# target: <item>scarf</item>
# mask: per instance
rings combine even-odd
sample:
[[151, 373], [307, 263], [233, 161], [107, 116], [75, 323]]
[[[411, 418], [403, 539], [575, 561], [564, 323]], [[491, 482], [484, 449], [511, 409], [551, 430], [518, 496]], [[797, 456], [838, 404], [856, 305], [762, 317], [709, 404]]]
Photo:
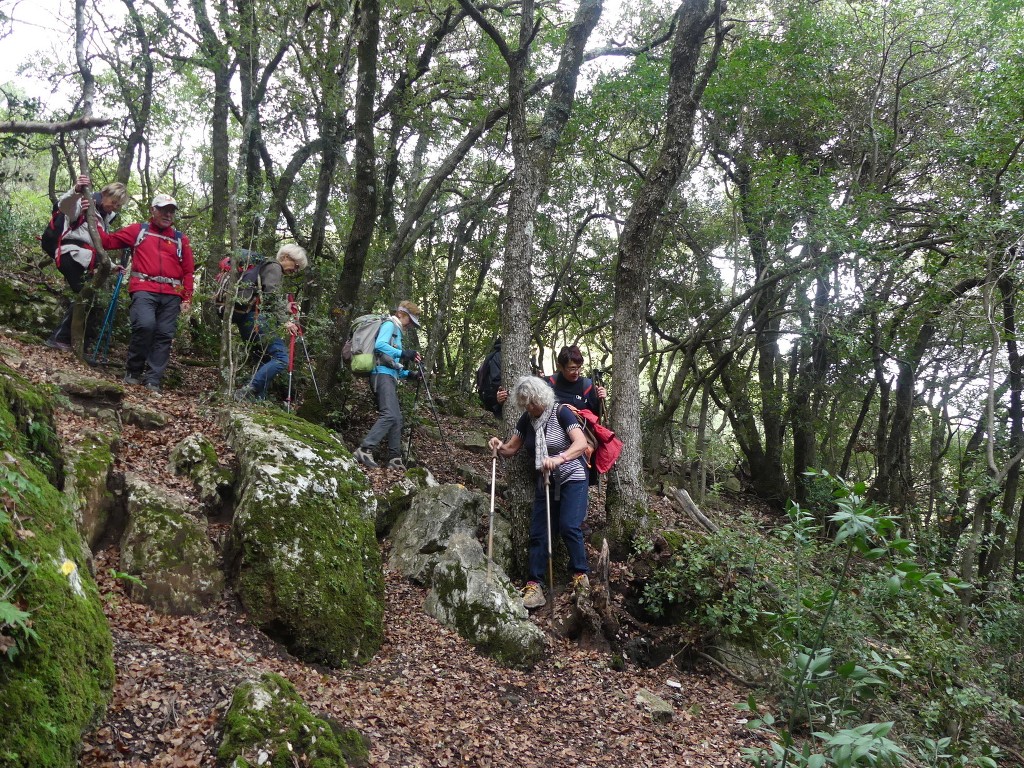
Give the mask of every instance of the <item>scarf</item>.
[[554, 405], [544, 411], [537, 419], [530, 419], [535, 432], [535, 469], [543, 471], [544, 460], [549, 456], [547, 449], [546, 440], [545, 427], [552, 413]]

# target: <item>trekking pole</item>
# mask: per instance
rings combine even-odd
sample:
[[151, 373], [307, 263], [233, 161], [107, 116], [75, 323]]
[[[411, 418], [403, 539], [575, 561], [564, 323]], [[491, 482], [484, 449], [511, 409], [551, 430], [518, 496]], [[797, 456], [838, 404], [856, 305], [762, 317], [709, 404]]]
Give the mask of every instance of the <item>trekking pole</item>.
[[548, 569], [550, 597], [551, 597], [551, 615], [554, 616], [554, 600], [555, 594], [553, 570], [552, 538], [551, 523], [550, 479], [550, 472], [544, 469], [545, 496], [546, 498], [546, 514]]
[[429, 405], [438, 428], [439, 434], [445, 447], [447, 457], [454, 467], [453, 457], [450, 452], [449, 443], [442, 427], [440, 419], [426, 377], [422, 362], [418, 362], [417, 365]]
[[418, 401], [422, 379], [418, 379], [413, 403], [410, 410], [409, 427], [409, 435], [407, 443], [406, 456], [411, 456], [411, 446], [414, 427], [412, 420], [412, 416], [414, 415], [416, 404]]
[[488, 564], [487, 576], [489, 583], [492, 579], [493, 561], [493, 538], [494, 526], [495, 504], [496, 480], [496, 474], [497, 452], [495, 452], [492, 461], [490, 497], [490, 506], [487, 550]]
[[127, 266], [124, 271], [119, 271], [112, 293], [111, 300], [106, 311], [102, 325], [94, 347], [92, 356], [86, 359], [92, 364], [98, 364], [102, 349], [103, 362], [106, 362], [112, 336], [113, 320], [116, 313], [118, 299]]
[[288, 380], [286, 407], [287, 412], [291, 413], [293, 375], [294, 367], [295, 345], [296, 334], [294, 332], [290, 334], [289, 345]]
[[321, 394], [315, 374], [313, 366], [304, 337], [304, 330], [301, 321], [301, 313], [298, 305], [294, 300], [293, 295], [289, 294], [289, 299], [292, 312], [295, 317], [294, 321], [298, 328], [296, 335], [304, 353], [304, 355], [318, 401], [322, 402]]

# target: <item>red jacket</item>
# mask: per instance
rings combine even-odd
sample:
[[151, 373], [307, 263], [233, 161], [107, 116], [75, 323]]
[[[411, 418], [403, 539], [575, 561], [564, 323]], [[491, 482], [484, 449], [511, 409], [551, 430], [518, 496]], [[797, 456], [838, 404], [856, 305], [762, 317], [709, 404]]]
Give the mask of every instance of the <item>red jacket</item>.
[[[179, 262], [173, 227], [161, 229], [150, 220], [149, 230], [143, 240], [134, 251], [131, 264], [131, 273], [128, 287], [129, 293], [140, 291], [164, 294], [180, 295], [183, 301], [191, 301], [193, 290], [194, 259], [188, 236], [182, 235], [181, 258]], [[100, 232], [102, 244], [107, 249], [117, 249], [134, 246], [141, 227], [141, 223], [134, 223], [112, 233]], [[166, 278], [159, 281], [146, 278]]]

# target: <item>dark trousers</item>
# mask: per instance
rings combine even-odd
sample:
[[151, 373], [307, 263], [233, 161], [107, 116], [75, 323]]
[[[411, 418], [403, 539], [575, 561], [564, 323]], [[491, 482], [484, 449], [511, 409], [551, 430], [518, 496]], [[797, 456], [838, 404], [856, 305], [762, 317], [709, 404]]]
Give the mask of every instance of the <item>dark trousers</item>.
[[371, 387], [376, 394], [379, 417], [360, 445], [364, 448], [370, 450], [386, 437], [388, 442], [388, 459], [401, 456], [401, 435], [403, 423], [400, 402], [397, 393], [398, 379], [388, 374], [375, 374], [370, 377]]
[[[77, 262], [69, 255], [63, 255], [58, 268], [64, 277], [70, 289], [77, 297], [81, 292], [87, 279], [91, 279], [92, 272]], [[72, 340], [71, 331], [75, 300], [71, 300], [61, 321], [51, 334], [50, 341], [70, 344]], [[85, 334], [86, 346], [96, 338], [99, 322], [99, 308], [94, 305], [89, 308], [86, 319]]]
[[127, 375], [143, 378], [145, 383], [160, 384], [169, 361], [171, 346], [176, 333], [176, 325], [182, 298], [176, 295], [137, 291], [131, 294], [130, 319], [131, 331], [126, 362]]
[[[586, 518], [588, 502], [588, 486], [585, 480], [565, 483], [558, 489], [553, 483], [550, 490], [552, 530], [556, 527], [569, 552], [570, 566], [574, 573], [588, 573], [589, 569], [581, 526]], [[533, 504], [528, 538], [528, 564], [529, 580], [544, 584], [548, 560], [547, 540], [548, 536], [547, 503], [543, 481], [539, 481]]]

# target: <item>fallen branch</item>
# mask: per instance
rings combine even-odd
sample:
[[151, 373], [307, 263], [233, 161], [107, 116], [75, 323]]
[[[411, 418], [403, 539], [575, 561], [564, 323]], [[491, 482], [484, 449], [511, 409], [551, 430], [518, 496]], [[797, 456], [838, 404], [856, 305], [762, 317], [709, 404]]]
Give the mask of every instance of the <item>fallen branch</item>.
[[686, 514], [692, 520], [701, 526], [707, 531], [711, 533], [719, 533], [719, 527], [702, 513], [685, 490], [668, 487], [669, 499]]
[[710, 655], [702, 651], [696, 651], [696, 655], [710, 662], [734, 680], [750, 688], [757, 688], [759, 683], [745, 679], [737, 673], [730, 669], [722, 662]]
[[27, 134], [40, 134], [55, 135], [79, 130], [105, 126], [114, 123], [113, 119], [90, 117], [83, 117], [59, 123], [32, 121], [12, 121], [0, 122], [0, 133]]

